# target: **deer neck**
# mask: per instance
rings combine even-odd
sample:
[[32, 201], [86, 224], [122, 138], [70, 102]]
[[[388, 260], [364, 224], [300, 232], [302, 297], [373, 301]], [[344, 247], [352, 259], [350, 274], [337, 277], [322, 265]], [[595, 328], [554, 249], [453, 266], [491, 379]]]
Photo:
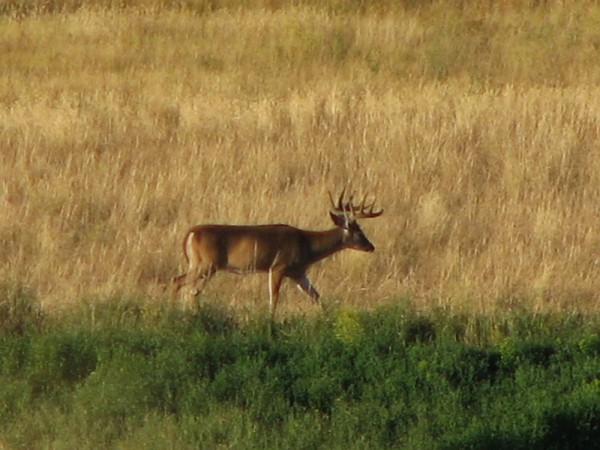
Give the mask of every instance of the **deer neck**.
[[325, 258], [345, 248], [344, 239], [344, 230], [341, 228], [335, 228], [325, 231], [309, 232], [310, 251], [310, 262], [315, 262]]

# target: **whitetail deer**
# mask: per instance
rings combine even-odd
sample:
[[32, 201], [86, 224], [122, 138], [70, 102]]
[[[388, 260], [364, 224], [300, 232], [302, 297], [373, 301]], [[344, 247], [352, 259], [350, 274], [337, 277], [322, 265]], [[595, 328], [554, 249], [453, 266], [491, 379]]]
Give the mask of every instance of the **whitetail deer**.
[[319, 302], [319, 294], [306, 275], [308, 268], [316, 262], [346, 248], [373, 253], [375, 248], [363, 233], [356, 220], [362, 218], [378, 217], [383, 213], [383, 209], [374, 211], [375, 200], [366, 205], [366, 195], [358, 207], [354, 205], [352, 194], [346, 202], [344, 188], [336, 204], [329, 193], [332, 206], [330, 216], [336, 227], [326, 231], [310, 231], [280, 224], [249, 226], [221, 225], [198, 225], [188, 230], [183, 241], [183, 251], [188, 264], [188, 269], [186, 273], [173, 278], [173, 298], [184, 285], [194, 285], [200, 282], [200, 287], [193, 292], [196, 297], [216, 272], [223, 270], [241, 274], [260, 272], [269, 272], [270, 310], [272, 318], [275, 314], [281, 282], [286, 277], [294, 281], [300, 289], [311, 297], [315, 302]]

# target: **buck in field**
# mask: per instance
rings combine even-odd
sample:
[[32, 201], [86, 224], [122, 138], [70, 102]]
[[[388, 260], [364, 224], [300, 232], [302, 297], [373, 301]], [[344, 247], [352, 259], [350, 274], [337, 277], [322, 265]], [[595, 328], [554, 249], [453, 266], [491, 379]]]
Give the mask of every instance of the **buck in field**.
[[217, 271], [226, 271], [242, 274], [261, 272], [267, 272], [269, 277], [270, 308], [271, 318], [275, 314], [281, 282], [286, 277], [295, 282], [300, 289], [311, 297], [315, 302], [319, 302], [319, 294], [306, 275], [308, 268], [315, 263], [337, 252], [348, 248], [366, 252], [374, 252], [374, 246], [366, 237], [357, 223], [357, 219], [378, 217], [383, 213], [383, 209], [374, 211], [375, 200], [367, 205], [365, 196], [359, 206], [353, 205], [353, 195], [345, 201], [345, 190], [343, 190], [336, 203], [329, 193], [332, 206], [330, 216], [336, 227], [326, 231], [309, 231], [282, 224], [241, 226], [231, 225], [198, 225], [188, 230], [183, 241], [183, 251], [188, 264], [187, 272], [173, 278], [173, 299], [183, 286], [200, 284], [194, 292], [195, 297]]

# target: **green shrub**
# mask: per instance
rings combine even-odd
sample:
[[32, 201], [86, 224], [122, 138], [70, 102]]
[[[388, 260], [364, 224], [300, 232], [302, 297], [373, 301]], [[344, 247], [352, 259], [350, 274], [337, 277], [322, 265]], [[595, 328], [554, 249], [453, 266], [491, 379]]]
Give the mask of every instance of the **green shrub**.
[[416, 317], [408, 321], [404, 327], [403, 333], [403, 337], [405, 344], [424, 343], [433, 341], [436, 337], [436, 331], [434, 323], [430, 318], [423, 316], [416, 316]]
[[501, 347], [502, 363], [503, 367], [510, 370], [520, 365], [527, 364], [539, 365], [547, 367], [551, 362], [553, 356], [557, 351], [553, 343], [545, 341], [526, 340], [522, 341], [513, 339], [507, 339]]
[[32, 400], [32, 390], [30, 384], [24, 380], [15, 380], [8, 377], [0, 376], [0, 425], [6, 422], [23, 411], [26, 411], [30, 405]]
[[[596, 352], [595, 323], [592, 319], [587, 323], [533, 317], [529, 330], [504, 328], [504, 336], [497, 348], [489, 338], [500, 326], [493, 317], [423, 315], [398, 308], [385, 308], [371, 312], [350, 313], [336, 311], [314, 318], [295, 318], [276, 323], [269, 331], [268, 322], [258, 320], [242, 326], [220, 310], [214, 315], [172, 313], [161, 320], [147, 320], [144, 311], [136, 320], [104, 318], [102, 326], [73, 328], [73, 322], [47, 322], [44, 328], [25, 333], [0, 335], [0, 419], [9, 444], [17, 447], [62, 446], [105, 447], [174, 445], [185, 448], [211, 447], [278, 448], [298, 447], [399, 448], [584, 448], [599, 439], [600, 395], [600, 355]], [[546, 328], [552, 322], [561, 336], [552, 337]], [[130, 307], [112, 309], [120, 317]], [[453, 331], [461, 327], [466, 333], [459, 339]], [[163, 437], [152, 441], [150, 428]], [[524, 326], [528, 317], [518, 319]]]
[[544, 433], [536, 443], [536, 447], [540, 449], [589, 449], [595, 447], [600, 440], [600, 397], [596, 396], [583, 399], [583, 401], [575, 403], [570, 403], [564, 406], [545, 411], [542, 416], [540, 426]]
[[578, 346], [581, 351], [588, 356], [595, 357], [600, 355], [600, 335], [595, 333], [586, 336], [579, 341]]
[[500, 365], [501, 356], [497, 351], [465, 346], [452, 346], [438, 351], [437, 355], [439, 359], [436, 361], [439, 371], [452, 387], [471, 387], [475, 383], [483, 381], [488, 381], [493, 382], [496, 378]]
[[45, 393], [60, 389], [82, 380], [95, 370], [97, 362], [96, 349], [86, 333], [67, 333], [43, 335], [31, 342], [27, 364], [27, 375], [35, 393]]

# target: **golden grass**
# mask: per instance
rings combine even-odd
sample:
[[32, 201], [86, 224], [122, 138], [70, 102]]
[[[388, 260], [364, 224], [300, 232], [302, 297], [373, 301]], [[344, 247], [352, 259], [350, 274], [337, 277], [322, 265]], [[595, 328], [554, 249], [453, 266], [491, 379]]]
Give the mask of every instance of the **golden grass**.
[[[109, 1], [28, 3], [30, 10], [6, 9], [0, 20], [0, 265], [3, 278], [31, 285], [46, 306], [61, 307], [88, 298], [123, 293], [161, 298], [159, 284], [183, 268], [180, 241], [188, 225], [205, 222], [246, 223], [283, 222], [305, 228], [329, 228], [327, 191], [351, 183], [357, 190], [374, 192], [387, 211], [381, 218], [363, 222], [365, 230], [378, 249], [374, 255], [346, 252], [313, 268], [310, 277], [325, 297], [361, 308], [409, 295], [426, 307], [440, 306], [484, 311], [521, 306], [543, 309], [597, 311], [600, 289], [600, 105], [596, 100], [600, 93], [600, 8], [593, 2], [552, 3], [545, 7], [530, 7], [528, 2], [499, 2], [496, 8], [439, 1], [418, 8], [404, 7], [343, 8], [345, 2], [237, 2], [169, 2], [141, 1], [118, 4]], [[266, 278], [219, 275], [206, 292], [246, 311], [266, 307]], [[284, 288], [281, 308], [311, 310], [310, 300], [294, 290]]]

